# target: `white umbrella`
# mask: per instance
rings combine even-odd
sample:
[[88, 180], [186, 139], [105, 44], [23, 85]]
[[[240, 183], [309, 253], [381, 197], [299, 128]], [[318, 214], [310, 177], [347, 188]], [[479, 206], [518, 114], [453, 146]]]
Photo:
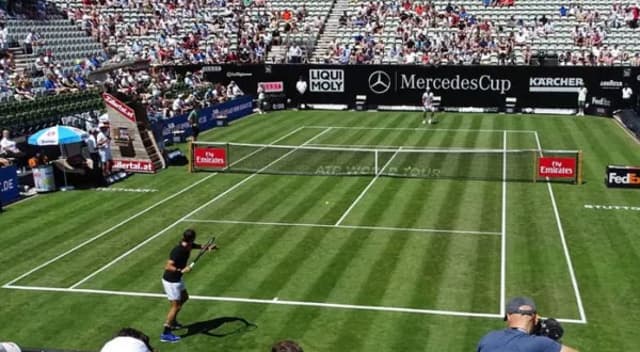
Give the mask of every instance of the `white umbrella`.
[[[87, 132], [74, 127], [57, 125], [38, 131], [28, 138], [28, 143], [32, 145], [45, 146], [59, 145], [62, 156], [65, 155], [63, 145], [81, 142], [87, 139], [89, 136]], [[67, 183], [66, 170], [63, 171], [65, 186], [63, 190], [70, 189]]]

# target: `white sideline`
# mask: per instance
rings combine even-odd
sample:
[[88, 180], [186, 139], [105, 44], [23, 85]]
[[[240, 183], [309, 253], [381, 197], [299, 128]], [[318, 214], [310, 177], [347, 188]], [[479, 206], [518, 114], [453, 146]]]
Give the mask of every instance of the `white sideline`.
[[341, 225], [321, 224], [299, 223], [274, 222], [252, 221], [230, 220], [205, 220], [188, 218], [183, 220], [183, 222], [206, 223], [233, 224], [253, 225], [262, 226], [302, 227], [317, 228], [330, 228], [363, 230], [382, 231], [420, 232], [425, 233], [467, 234], [472, 235], [492, 235], [497, 236], [502, 234], [499, 232], [480, 231], [460, 230], [434, 229], [420, 228], [405, 228], [395, 227], [377, 226], [355, 225]]
[[[285, 158], [297, 150], [294, 149], [268, 164], [257, 172], [245, 178], [226, 190], [182, 217], [167, 227], [155, 234], [119, 256], [113, 260], [69, 287], [70, 289], [74, 289], [110, 267], [137, 250], [156, 238], [160, 236], [179, 224], [185, 219], [190, 217], [196, 213], [230, 193], [256, 176], [262, 171], [274, 164]], [[331, 129], [325, 129], [308, 140], [304, 143], [310, 142], [319, 137]]]
[[[295, 306], [304, 306], [308, 307], [375, 311], [386, 312], [407, 313], [429, 315], [450, 316], [480, 318], [502, 319], [503, 315], [492, 313], [484, 313], [426, 309], [396, 307], [331, 303], [288, 300], [283, 300], [279, 297], [276, 299], [258, 299], [235, 297], [209, 296], [196, 295], [190, 295], [190, 299], [194, 300], [228, 302], [260, 304]], [[49, 292], [74, 293], [87, 294], [97, 294], [115, 296], [122, 296], [156, 298], [166, 300], [166, 295], [161, 293], [134, 292], [128, 291], [99, 290], [95, 289], [77, 289], [46, 287], [27, 286], [8, 286], [7, 289]], [[585, 324], [584, 321], [573, 319], [565, 319], [559, 318], [558, 321], [564, 323]]]
[[[580, 316], [580, 321], [587, 322], [586, 314], [585, 313], [581, 296], [574, 270], [567, 243], [565, 237], [565, 235], [560, 217], [553, 190], [550, 182], [547, 182], [547, 186], [551, 201], [561, 241], [573, 288]], [[536, 131], [535, 136], [536, 141], [541, 157], [542, 155], [542, 148], [538, 133]]]
[[499, 310], [502, 317], [505, 313], [506, 297], [506, 232], [507, 200], [507, 148], [507, 131], [504, 131], [503, 138], [503, 147], [504, 151], [503, 158], [503, 171], [502, 194], [502, 203], [501, 226], [501, 257], [500, 280], [500, 306]]
[[[351, 204], [335, 224], [335, 226], [339, 226], [357, 204], [364, 196], [368, 190], [372, 187], [375, 182], [388, 166], [395, 158], [402, 148], [400, 147], [378, 172], [376, 169], [377, 172], [375, 176], [359, 195]], [[376, 167], [378, 165], [376, 159]], [[377, 159], [377, 153], [376, 156]]]
[[[93, 242], [108, 234], [114, 230], [160, 205], [195, 187], [201, 183], [217, 175], [219, 173], [214, 173], [207, 176], [184, 189], [164, 199], [141, 211], [95, 236], [87, 240], [67, 251], [37, 266], [25, 273], [5, 284], [5, 286], [10, 285], [26, 277], [60, 259]], [[274, 141], [270, 144], [274, 144], [289, 137], [305, 128], [303, 127], [299, 127]], [[250, 157], [253, 153], [245, 157]]]

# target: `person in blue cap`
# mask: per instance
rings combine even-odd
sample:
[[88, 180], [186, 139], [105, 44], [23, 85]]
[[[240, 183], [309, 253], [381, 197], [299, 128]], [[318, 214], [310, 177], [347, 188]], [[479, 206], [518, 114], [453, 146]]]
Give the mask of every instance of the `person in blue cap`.
[[483, 337], [478, 344], [477, 349], [478, 352], [571, 352], [577, 352], [577, 350], [562, 344], [548, 337], [531, 334], [539, 319], [536, 306], [533, 300], [527, 297], [515, 297], [509, 301], [506, 307], [506, 312], [505, 321], [507, 321], [507, 328], [490, 332]]

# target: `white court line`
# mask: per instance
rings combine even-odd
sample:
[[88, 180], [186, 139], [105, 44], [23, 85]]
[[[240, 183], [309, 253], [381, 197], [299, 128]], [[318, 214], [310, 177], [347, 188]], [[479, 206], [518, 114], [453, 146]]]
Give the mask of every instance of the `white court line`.
[[[69, 287], [71, 289], [73, 289], [84, 283], [115, 264], [151, 241], [160, 236], [194, 214], [225, 196], [255, 177], [262, 171], [274, 164], [285, 158], [297, 150], [295, 148], [267, 165], [255, 173], [245, 178], [207, 202], [198, 207], [159, 232], [145, 240], [92, 273]], [[308, 140], [304, 143], [310, 142], [327, 132], [331, 129], [325, 129]]]
[[[346, 304], [300, 301], [276, 299], [259, 299], [231, 297], [190, 295], [189, 298], [193, 300], [230, 302], [296, 306], [302, 306], [324, 308], [331, 308], [376, 311], [409, 313], [439, 315], [469, 317], [492, 318], [503, 318], [497, 314], [485, 313], [465, 312], [441, 310], [420, 309], [396, 307]], [[130, 296], [139, 297], [160, 298], [166, 300], [166, 295], [161, 293], [152, 293], [104, 290], [59, 288], [27, 286], [10, 286], [5, 288], [20, 290], [54, 292], [95, 294], [111, 295], [114, 296]]]
[[404, 228], [396, 227], [374, 226], [350, 225], [313, 224], [307, 223], [266, 222], [258, 221], [225, 220], [204, 220], [187, 218], [183, 220], [183, 222], [206, 223], [235, 224], [251, 225], [270, 226], [295, 227], [324, 228], [353, 229], [359, 230], [357, 229], [368, 230], [412, 232], [433, 233], [463, 234], [476, 235], [492, 235], [497, 236], [502, 234], [499, 232], [478, 231], [462, 230], [433, 229], [419, 228]]
[[434, 150], [438, 150], [457, 151], [455, 150], [467, 151], [472, 150], [468, 147], [439, 147], [417, 146], [399, 146], [387, 145], [365, 144], [308, 144], [308, 146], [313, 147], [320, 147], [343, 148], [369, 148], [376, 149], [374, 148], [387, 149], [410, 148], [410, 150], [423, 150], [427, 151]]
[[507, 144], [507, 131], [504, 131], [503, 138], [503, 166], [502, 199], [501, 229], [501, 257], [500, 280], [500, 315], [504, 316], [505, 312], [506, 298], [506, 231], [507, 197]]
[[432, 129], [416, 128], [388, 127], [365, 127], [343, 126], [326, 126], [308, 125], [307, 128], [321, 128], [344, 129], [367, 130], [388, 130], [411, 131], [434, 132], [442, 131], [445, 132], [475, 132], [498, 133], [502, 133], [506, 131], [512, 133], [535, 133], [538, 131], [532, 130], [519, 130], [477, 129], [449, 129], [441, 128], [443, 129], [436, 128]]
[[[26, 277], [58, 260], [95, 241], [108, 234], [114, 230], [155, 208], [191, 189], [197, 186], [201, 183], [217, 175], [219, 173], [214, 173], [209, 175], [180, 191], [164, 199], [141, 211], [130, 217], [95, 236], [83, 242], [69, 250], [37, 266], [25, 273], [12, 280], [5, 285], [10, 285]], [[283, 136], [271, 143], [274, 144], [287, 138], [305, 128], [306, 127], [300, 127]], [[259, 149], [254, 152], [246, 156], [246, 158], [261, 150]], [[245, 160], [243, 159], [237, 161]]]
[[[351, 204], [335, 224], [335, 226], [340, 225], [352, 210], [357, 204], [364, 196], [368, 190], [372, 187], [375, 182], [384, 171], [387, 167], [395, 158], [402, 148], [399, 148], [393, 155], [385, 164], [376, 174], [375, 176], [365, 188], [359, 195]], [[375, 156], [377, 158], [377, 152]], [[378, 165], [376, 160], [376, 166]]]
[[[189, 295], [190, 299], [195, 300], [260, 304], [294, 306], [303, 307], [325, 308], [390, 312], [420, 314], [427, 315], [450, 316], [477, 318], [503, 319], [503, 315], [492, 313], [486, 313], [424, 309], [383, 306], [360, 305], [287, 300], [283, 300], [278, 297], [271, 299], [258, 299], [235, 297]], [[9, 286], [4, 288], [10, 289], [30, 291], [53, 292], [89, 294], [97, 294], [113, 296], [124, 296], [166, 299], [166, 295], [161, 293], [134, 292], [128, 291], [99, 290], [95, 289], [76, 289], [47, 287], [25, 286]], [[586, 323], [580, 320], [556, 318], [560, 322], [566, 323], [583, 324]]]
[[[574, 270], [567, 243], [565, 237], [565, 235], [560, 217], [553, 190], [550, 182], [547, 182], [548, 191], [550, 196], [555, 217], [564, 253], [576, 299], [581, 321], [586, 323], [587, 321], [580, 292]], [[538, 133], [536, 131], [535, 137], [540, 156], [542, 156], [542, 148]]]

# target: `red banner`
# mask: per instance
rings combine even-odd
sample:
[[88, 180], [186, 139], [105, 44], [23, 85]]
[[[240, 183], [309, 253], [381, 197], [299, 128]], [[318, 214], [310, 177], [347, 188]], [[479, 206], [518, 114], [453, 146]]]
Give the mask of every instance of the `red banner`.
[[227, 164], [226, 148], [215, 147], [217, 148], [203, 147], [194, 147], [194, 167], [213, 168], [225, 168]]
[[259, 85], [262, 85], [265, 93], [280, 93], [284, 91], [284, 85], [282, 81], [274, 81], [272, 82], [259, 82]]
[[564, 178], [575, 178], [576, 174], [576, 158], [556, 157], [542, 157], [539, 159], [538, 170], [538, 177]]
[[107, 93], [103, 93], [102, 96], [104, 101], [106, 105], [112, 108], [126, 118], [135, 123], [136, 121], [135, 111], [130, 107], [115, 97]]
[[128, 172], [139, 173], [155, 173], [155, 168], [153, 162], [150, 160], [132, 160], [114, 159], [113, 162], [114, 163], [112, 168], [115, 170], [123, 170]]

